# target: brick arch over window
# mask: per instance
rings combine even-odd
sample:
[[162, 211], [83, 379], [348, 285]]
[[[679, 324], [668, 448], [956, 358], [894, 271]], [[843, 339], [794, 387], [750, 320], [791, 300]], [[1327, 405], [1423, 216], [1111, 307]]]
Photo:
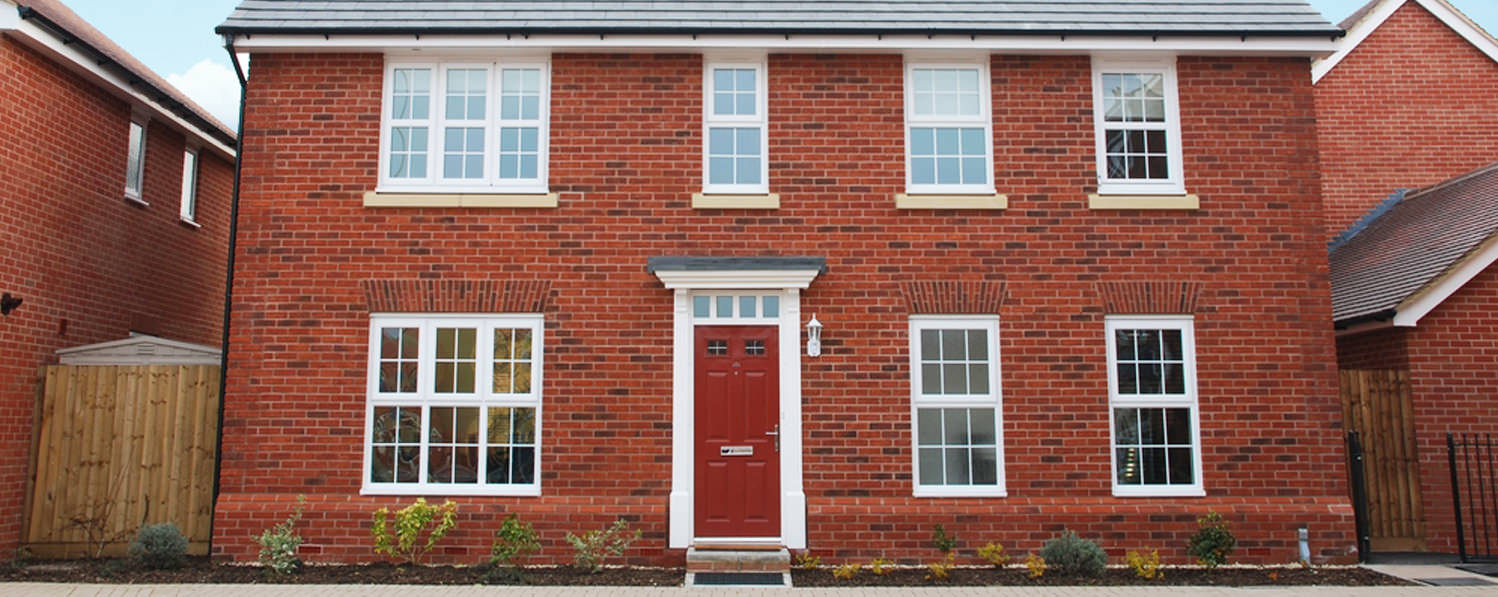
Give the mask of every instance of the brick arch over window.
[[1097, 287], [1104, 313], [1116, 315], [1156, 314], [1195, 314], [1202, 284], [1194, 282], [1166, 281], [1148, 281], [1144, 282], [1099, 282]]
[[913, 281], [901, 283], [901, 290], [911, 314], [998, 314], [1005, 299], [1005, 282], [999, 281]]
[[361, 280], [368, 310], [374, 313], [542, 313], [550, 297], [551, 282], [546, 280], [461, 280]]

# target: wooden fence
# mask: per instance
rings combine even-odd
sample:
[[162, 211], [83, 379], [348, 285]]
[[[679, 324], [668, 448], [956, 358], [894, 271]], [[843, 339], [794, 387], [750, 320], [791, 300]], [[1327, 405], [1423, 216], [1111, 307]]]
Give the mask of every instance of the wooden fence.
[[44, 557], [92, 556], [102, 544], [105, 555], [119, 555], [142, 523], [175, 522], [189, 541], [189, 554], [206, 555], [210, 536], [217, 428], [219, 366], [152, 365], [148, 366], [45, 366], [45, 384], [36, 409], [34, 459], [26, 507], [25, 545], [36, 555]]
[[1403, 370], [1367, 370], [1345, 369], [1340, 371], [1340, 390], [1344, 421], [1347, 428], [1360, 433], [1363, 446], [1370, 536], [1373, 551], [1418, 551], [1426, 548], [1419, 470], [1408, 372]]

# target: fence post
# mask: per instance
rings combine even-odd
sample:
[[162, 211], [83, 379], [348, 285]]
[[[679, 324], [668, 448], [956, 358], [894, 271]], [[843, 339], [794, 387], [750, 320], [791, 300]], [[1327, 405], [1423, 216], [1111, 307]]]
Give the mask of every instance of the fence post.
[[1350, 461], [1349, 472], [1354, 510], [1355, 528], [1359, 562], [1367, 562], [1371, 550], [1371, 541], [1369, 528], [1367, 494], [1365, 483], [1364, 459], [1359, 432], [1351, 429], [1347, 435], [1348, 450]]
[[1453, 504], [1453, 510], [1455, 514], [1456, 532], [1459, 554], [1459, 559], [1462, 563], [1467, 561], [1467, 556], [1463, 526], [1460, 493], [1460, 486], [1458, 480], [1456, 449], [1453, 434], [1448, 432], [1445, 436], [1448, 450], [1448, 458]]

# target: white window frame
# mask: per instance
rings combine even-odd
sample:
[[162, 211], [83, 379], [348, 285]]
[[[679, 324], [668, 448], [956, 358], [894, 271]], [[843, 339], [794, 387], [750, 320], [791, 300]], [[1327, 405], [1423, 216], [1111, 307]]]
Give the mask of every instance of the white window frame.
[[[548, 192], [550, 75], [550, 57], [532, 56], [514, 56], [500, 59], [465, 57], [416, 61], [390, 59], [386, 61], [382, 89], [378, 191], [397, 193], [492, 193], [543, 194]], [[475, 120], [449, 121], [445, 110], [447, 71], [454, 68], [487, 69], [486, 108], [482, 125], [485, 131], [483, 173], [481, 179], [445, 179], [442, 175], [442, 152], [445, 128], [449, 124], [477, 129]], [[533, 179], [503, 180], [499, 178], [499, 135], [504, 126], [536, 127], [537, 131], [537, 177]], [[540, 99], [537, 119], [532, 120], [500, 120], [501, 75], [504, 69], [538, 69], [540, 73]], [[393, 126], [424, 127], [428, 130], [426, 178], [390, 178], [389, 173], [389, 158], [391, 147], [391, 130]], [[427, 119], [394, 119], [392, 95], [395, 69], [428, 69], [431, 74], [429, 114]]]
[[[904, 131], [905, 181], [907, 194], [979, 194], [990, 195], [995, 193], [994, 152], [992, 106], [992, 88], [990, 80], [990, 58], [985, 55], [980, 58], [956, 61], [952, 60], [930, 61], [907, 57], [904, 70]], [[985, 151], [985, 166], [986, 182], [982, 184], [914, 184], [911, 128], [970, 128], [982, 126]], [[978, 77], [980, 114], [975, 116], [919, 116], [914, 113], [914, 71], [918, 69], [977, 69]]]
[[[459, 495], [540, 496], [543, 458], [543, 395], [544, 317], [540, 314], [381, 314], [371, 314], [370, 322], [365, 424], [361, 478], [361, 495]], [[488, 418], [480, 415], [479, 482], [472, 484], [429, 483], [427, 479], [429, 430], [431, 423], [430, 408], [435, 407], [514, 407], [535, 409], [534, 449], [535, 457], [532, 484], [485, 484], [485, 474]], [[422, 411], [423, 428], [420, 446], [422, 467], [416, 483], [375, 483], [370, 480], [374, 415], [376, 406], [407, 406], [418, 405]], [[435, 382], [436, 328], [474, 327], [479, 329], [476, 345], [475, 392], [471, 394], [436, 394], [431, 390]], [[527, 394], [495, 394], [491, 392], [493, 368], [493, 332], [494, 328], [529, 328], [532, 335], [532, 366], [531, 391]], [[413, 393], [379, 392], [379, 379], [381, 328], [414, 327], [420, 329], [418, 361], [417, 391]]]
[[[144, 205], [149, 205], [143, 198], [143, 191], [145, 184], [145, 167], [148, 142], [148, 123], [146, 119], [132, 117], [127, 128], [126, 175], [124, 193], [126, 198]], [[140, 131], [140, 136], [133, 142], [139, 146], [137, 154], [139, 159], [134, 163], [130, 163], [129, 158], [132, 143], [130, 135], [137, 127]], [[135, 181], [135, 186], [131, 185], [132, 177]]]
[[179, 210], [179, 217], [184, 222], [196, 225], [195, 219], [200, 165], [200, 155], [197, 149], [189, 147], [183, 152], [183, 171], [181, 200]]
[[[911, 394], [910, 418], [911, 428], [912, 487], [914, 497], [1006, 497], [1003, 407], [1001, 380], [1001, 356], [999, 350], [999, 320], [997, 316], [981, 315], [913, 315], [909, 318]], [[918, 411], [922, 408], [986, 408], [993, 407], [995, 419], [996, 484], [979, 486], [920, 485]], [[952, 329], [983, 330], [987, 332], [989, 359], [989, 395], [944, 396], [928, 396], [922, 394], [923, 387], [920, 346], [920, 331], [929, 329]]]
[[[768, 169], [768, 110], [767, 66], [765, 57], [760, 56], [756, 59], [704, 59], [702, 177], [704, 194], [763, 194], [769, 192]], [[760, 129], [760, 184], [714, 184], [710, 182], [709, 151], [709, 132], [714, 127], [748, 128], [755, 127]], [[753, 69], [756, 79], [755, 115], [715, 115], [715, 96], [713, 84], [713, 73], [715, 69]]]
[[[1139, 315], [1135, 316], [1105, 316], [1105, 340], [1109, 405], [1106, 419], [1109, 431], [1109, 472], [1113, 495], [1119, 497], [1205, 497], [1203, 478], [1201, 433], [1196, 371], [1196, 352], [1194, 338], [1194, 318], [1189, 316]], [[1188, 408], [1191, 427], [1193, 484], [1168, 485], [1122, 485], [1118, 484], [1116, 430], [1114, 410], [1120, 408]], [[1184, 384], [1184, 393], [1180, 394], [1121, 395], [1118, 390], [1116, 331], [1123, 329], [1177, 330], [1181, 331]]]
[[[1182, 137], [1176, 76], [1176, 57], [1122, 59], [1094, 56], [1092, 60], [1093, 113], [1098, 191], [1099, 195], [1184, 195], [1186, 191], [1184, 180]], [[1168, 178], [1146, 180], [1109, 178], [1108, 173], [1106, 133], [1107, 128], [1135, 130], [1164, 130], [1166, 137]], [[1137, 74], [1162, 74], [1164, 90], [1165, 123], [1131, 122], [1106, 123], [1102, 79], [1105, 73]]]

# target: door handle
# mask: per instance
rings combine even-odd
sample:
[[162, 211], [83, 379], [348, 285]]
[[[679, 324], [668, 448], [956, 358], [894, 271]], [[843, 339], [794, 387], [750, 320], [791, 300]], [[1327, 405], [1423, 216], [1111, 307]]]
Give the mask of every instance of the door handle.
[[780, 450], [780, 439], [778, 430], [779, 426], [777, 423], [772, 431], [765, 431], [765, 436], [774, 436], [774, 447], [777, 452]]

